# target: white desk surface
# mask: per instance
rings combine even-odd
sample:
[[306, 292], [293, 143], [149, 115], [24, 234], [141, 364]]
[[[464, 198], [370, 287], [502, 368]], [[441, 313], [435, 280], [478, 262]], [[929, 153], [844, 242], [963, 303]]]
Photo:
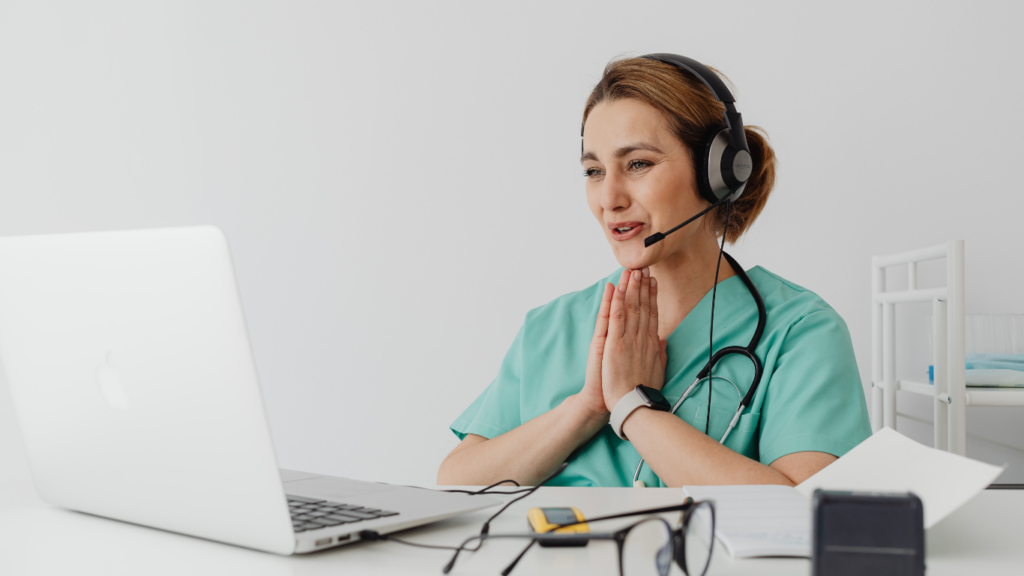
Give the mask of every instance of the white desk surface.
[[[106, 576], [150, 574], [182, 575], [223, 574], [269, 575], [418, 574], [439, 575], [451, 552], [408, 547], [388, 542], [365, 542], [302, 556], [282, 557], [55, 508], [40, 501], [28, 481], [0, 483], [0, 575], [102, 574]], [[927, 532], [926, 551], [928, 576], [975, 574], [987, 576], [1024, 573], [1024, 491], [990, 490], [982, 493]], [[536, 506], [576, 506], [589, 516], [678, 503], [682, 491], [669, 489], [596, 488], [544, 488], [504, 512], [492, 526], [492, 533], [525, 531], [525, 509]], [[614, 543], [593, 541], [587, 548], [565, 549], [533, 548], [516, 568], [514, 575], [546, 574], [562, 576], [618, 574]], [[754, 574], [766, 576], [811, 573], [807, 559], [731, 559], [718, 543], [710, 571], [711, 575]], [[482, 522], [497, 509], [491, 509], [400, 533], [400, 537], [424, 543], [454, 544], [478, 531]], [[480, 552], [461, 555], [453, 574], [497, 574], [522, 549], [523, 541], [488, 541]], [[611, 522], [604, 522], [609, 530], [622, 525]], [[672, 574], [682, 574], [674, 564]]]

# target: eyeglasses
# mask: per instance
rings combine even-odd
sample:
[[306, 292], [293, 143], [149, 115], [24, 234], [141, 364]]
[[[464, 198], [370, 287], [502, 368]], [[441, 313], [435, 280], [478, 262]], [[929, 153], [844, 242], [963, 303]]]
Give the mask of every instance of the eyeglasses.
[[[538, 542], [554, 545], [581, 545], [592, 540], [611, 540], [617, 543], [620, 576], [667, 576], [673, 559], [687, 576], [705, 576], [713, 551], [715, 518], [713, 505], [710, 501], [695, 502], [688, 497], [686, 502], [680, 505], [623, 513], [557, 526], [547, 533], [495, 534], [481, 534], [466, 539], [456, 550], [450, 562], [442, 570], [446, 574], [453, 568], [460, 552], [473, 542], [496, 538], [527, 538], [532, 540], [501, 574], [508, 576], [525, 553]], [[557, 529], [582, 524], [641, 515], [681, 511], [679, 525], [674, 529], [661, 517], [646, 518], [612, 533], [586, 533], [564, 534], [552, 533]]]

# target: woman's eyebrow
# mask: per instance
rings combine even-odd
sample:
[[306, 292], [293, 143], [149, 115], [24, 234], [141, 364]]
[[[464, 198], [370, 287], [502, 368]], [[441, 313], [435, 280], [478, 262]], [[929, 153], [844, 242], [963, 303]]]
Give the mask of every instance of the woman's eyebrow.
[[657, 153], [663, 153], [660, 149], [650, 144], [639, 142], [618, 148], [615, 152], [615, 157], [620, 158], [636, 150], [645, 150]]
[[[620, 147], [614, 151], [614, 157], [621, 158], [637, 150], [645, 150], [660, 154], [664, 153], [660, 149], [653, 145], [641, 142], [639, 142]], [[588, 160], [598, 161], [597, 156], [592, 152], [586, 152], [581, 157], [581, 162]]]

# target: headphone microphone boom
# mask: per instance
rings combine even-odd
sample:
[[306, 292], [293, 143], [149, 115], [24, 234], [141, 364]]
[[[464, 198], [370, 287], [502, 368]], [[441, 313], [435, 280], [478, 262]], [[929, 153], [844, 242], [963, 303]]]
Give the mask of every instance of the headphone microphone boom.
[[645, 247], [649, 247], [713, 209], [728, 202], [733, 202], [740, 197], [753, 170], [753, 162], [745, 136], [741, 114], [735, 109], [735, 99], [720, 77], [704, 65], [688, 57], [665, 53], [647, 54], [641, 58], [663, 62], [691, 73], [704, 83], [718, 101], [722, 102], [726, 108], [723, 113], [724, 127], [715, 129], [708, 137], [704, 148], [701, 162], [696, 165], [698, 190], [702, 198], [708, 201], [711, 205], [679, 225], [663, 233], [658, 232], [645, 238]]
[[668, 235], [674, 232], [715, 208], [731, 200], [728, 198], [724, 198], [717, 201], [710, 206], [699, 212], [687, 220], [664, 233], [658, 232], [649, 236], [644, 239], [645, 247], [649, 247], [654, 244], [662, 240]]

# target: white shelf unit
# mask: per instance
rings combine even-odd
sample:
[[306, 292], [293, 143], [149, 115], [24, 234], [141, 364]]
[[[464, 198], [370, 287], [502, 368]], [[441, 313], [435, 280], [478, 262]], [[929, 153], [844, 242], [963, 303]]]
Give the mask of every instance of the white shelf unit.
[[[872, 368], [871, 419], [874, 432], [884, 426], [896, 429], [896, 392], [900, 390], [932, 397], [934, 401], [934, 447], [962, 455], [966, 452], [966, 406], [1024, 406], [1024, 389], [967, 389], [965, 381], [964, 245], [962, 240], [951, 240], [944, 244], [901, 253], [872, 257]], [[895, 304], [908, 302], [932, 302], [933, 336], [934, 384], [923, 383], [896, 379], [895, 318]], [[946, 258], [946, 287], [923, 289], [917, 287], [917, 263]], [[886, 268], [899, 265], [907, 265], [907, 289], [902, 291], [885, 291]]]

